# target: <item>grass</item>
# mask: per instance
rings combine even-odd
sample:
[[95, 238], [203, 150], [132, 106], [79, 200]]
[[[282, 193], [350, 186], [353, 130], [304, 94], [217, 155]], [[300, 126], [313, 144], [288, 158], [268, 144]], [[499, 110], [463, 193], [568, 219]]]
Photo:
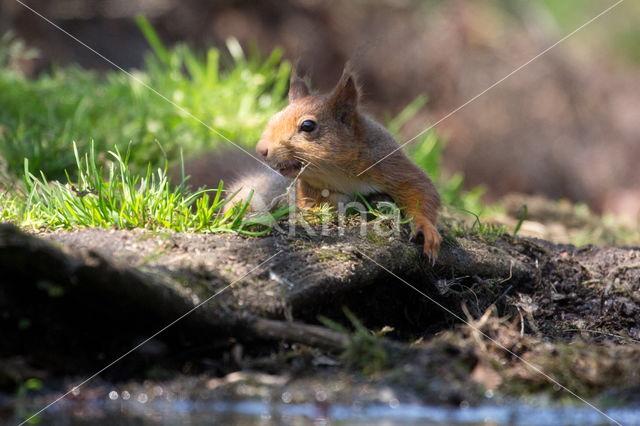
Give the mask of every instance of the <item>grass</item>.
[[323, 316], [318, 318], [321, 323], [327, 327], [339, 332], [343, 333], [349, 336], [349, 342], [345, 350], [340, 357], [350, 368], [361, 371], [366, 375], [377, 374], [389, 366], [390, 356], [380, 337], [384, 334], [384, 330], [380, 333], [374, 333], [365, 327], [362, 323], [347, 307], [343, 307], [343, 311], [346, 318], [352, 326], [353, 331], [338, 322]]
[[140, 228], [195, 232], [237, 232], [250, 235], [261, 235], [268, 232], [268, 227], [256, 225], [256, 220], [243, 217], [248, 204], [224, 211], [222, 181], [217, 189], [202, 189], [194, 192], [186, 190], [184, 184], [175, 186], [170, 183], [165, 169], [159, 168], [155, 171], [149, 166], [144, 174], [133, 174], [129, 166], [129, 154], [122, 155], [118, 149], [109, 153], [110, 160], [106, 171], [96, 163], [96, 154], [92, 146], [90, 152], [81, 157], [74, 143], [73, 150], [76, 162], [77, 181], [73, 182], [68, 176], [66, 184], [56, 181], [49, 182], [42, 172], [39, 177], [29, 172], [29, 162], [25, 159], [24, 194], [5, 200], [9, 203], [8, 216], [18, 220], [24, 227], [55, 229], [72, 229], [78, 227], [114, 227], [122, 229]]
[[[229, 41], [227, 54], [213, 48], [200, 56], [182, 44], [168, 51], [154, 43], [155, 53], [148, 56], [142, 70], [132, 71], [134, 79], [117, 70], [100, 74], [75, 67], [55, 68], [30, 80], [13, 65], [34, 54], [25, 50], [20, 42], [4, 37], [0, 49], [0, 101], [0, 154], [7, 162], [9, 170], [15, 174], [21, 174], [23, 158], [29, 158], [32, 169], [42, 171], [51, 179], [65, 178], [65, 171], [74, 172], [75, 161], [71, 147], [73, 140], [84, 153], [92, 143], [98, 156], [117, 147], [122, 151], [129, 149], [130, 166], [139, 171], [145, 169], [150, 162], [155, 167], [163, 165], [166, 157], [173, 166], [178, 163], [181, 150], [193, 156], [229, 142], [144, 86], [143, 82], [230, 140], [247, 147], [253, 146], [268, 118], [283, 107], [291, 65], [282, 59], [282, 50], [275, 50], [267, 59], [255, 54], [247, 57], [234, 39]], [[146, 33], [152, 30], [143, 24]]]
[[[20, 71], [20, 62], [37, 54], [7, 34], [0, 39], [0, 184], [0, 220], [13, 222], [23, 227], [43, 229], [72, 229], [78, 227], [99, 227], [163, 229], [194, 232], [237, 232], [258, 236], [269, 231], [269, 222], [259, 218], [245, 217], [246, 204], [225, 213], [222, 182], [216, 189], [188, 190], [184, 181], [175, 187], [167, 177], [167, 171], [180, 165], [183, 153], [193, 156], [228, 144], [227, 138], [251, 150], [269, 117], [284, 106], [291, 65], [282, 58], [282, 50], [275, 49], [266, 59], [255, 53], [247, 55], [235, 40], [228, 40], [226, 52], [213, 48], [199, 55], [183, 44], [167, 49], [146, 20], [141, 17], [138, 22], [153, 51], [146, 59], [144, 67], [128, 76], [120, 71], [110, 71], [100, 74], [72, 66], [60, 68], [29, 78]], [[436, 180], [445, 202], [461, 209], [479, 211], [481, 190], [466, 192], [462, 190], [462, 174], [444, 178], [440, 167], [445, 143], [429, 131], [413, 143], [412, 157]], [[387, 124], [397, 135], [402, 125], [424, 106], [427, 98], [420, 96]], [[167, 102], [145, 84], [172, 101]], [[275, 218], [287, 214], [280, 210]]]
[[[227, 53], [213, 48], [199, 56], [184, 45], [166, 50], [145, 19], [138, 22], [155, 52], [146, 59], [144, 69], [132, 72], [134, 79], [115, 71], [101, 74], [73, 67], [57, 68], [31, 79], [21, 72], [18, 65], [23, 59], [35, 56], [22, 42], [5, 35], [0, 42], [0, 190], [0, 220], [14, 222], [24, 227], [44, 229], [70, 229], [78, 227], [101, 227], [163, 229], [197, 232], [238, 232], [257, 236], [269, 231], [268, 223], [260, 225], [260, 218], [245, 218], [246, 205], [224, 212], [222, 181], [216, 189], [190, 191], [184, 181], [175, 187], [167, 177], [168, 167], [178, 165], [183, 151], [195, 155], [229, 143], [225, 137], [249, 148], [257, 139], [267, 119], [284, 105], [291, 64], [282, 60], [282, 52], [276, 49], [267, 59], [255, 54], [247, 57], [235, 40], [229, 40]], [[142, 81], [178, 105], [172, 105], [144, 86]], [[182, 111], [188, 111], [204, 123], [200, 122]]]
[[[507, 233], [507, 229], [505, 225], [500, 225], [488, 222], [482, 222], [479, 215], [471, 211], [464, 211], [474, 219], [470, 222], [461, 218], [451, 219], [449, 223], [451, 226], [451, 231], [455, 237], [468, 236], [475, 236], [488, 243], [494, 242]], [[518, 232], [514, 232], [515, 235]]]

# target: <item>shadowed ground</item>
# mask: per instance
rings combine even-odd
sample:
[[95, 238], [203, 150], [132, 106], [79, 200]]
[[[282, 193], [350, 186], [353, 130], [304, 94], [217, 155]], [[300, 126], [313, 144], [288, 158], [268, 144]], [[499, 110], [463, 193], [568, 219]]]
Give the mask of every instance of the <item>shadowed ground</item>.
[[[348, 227], [344, 236], [288, 236], [284, 231], [265, 238], [89, 229], [28, 235], [9, 225], [0, 226], [0, 267], [2, 271], [3, 348], [0, 384], [8, 391], [28, 377], [40, 377], [46, 385], [42, 400], [73, 378], [93, 373], [226, 286], [233, 285], [103, 373], [92, 386], [97, 397], [106, 395], [105, 382], [137, 387], [140, 383], [172, 383], [189, 396], [211, 380], [218, 380], [207, 395], [214, 399], [237, 394], [240, 384], [254, 383], [257, 389], [292, 389], [312, 383], [342, 384], [333, 398], [353, 398], [373, 386], [372, 401], [388, 386], [404, 400], [456, 404], [460, 401], [482, 401], [487, 389], [506, 397], [541, 392], [567, 396], [513, 355], [525, 358], [583, 396], [612, 398], [619, 403], [632, 399], [640, 380], [633, 362], [640, 354], [640, 298], [640, 248], [573, 247], [532, 239], [503, 237], [488, 244], [477, 238], [448, 238], [433, 269], [419, 254], [419, 248], [404, 235], [389, 238], [361, 237], [357, 226]], [[280, 379], [260, 382], [258, 373], [274, 375]], [[324, 316], [345, 326], [328, 328]], [[419, 294], [389, 272], [397, 275], [425, 294]], [[347, 320], [343, 307], [348, 308], [358, 320]], [[240, 370], [243, 380], [228, 379]], [[250, 272], [275, 253], [273, 260]], [[379, 332], [377, 337], [364, 330], [363, 326]], [[366, 257], [388, 268], [388, 273]]]

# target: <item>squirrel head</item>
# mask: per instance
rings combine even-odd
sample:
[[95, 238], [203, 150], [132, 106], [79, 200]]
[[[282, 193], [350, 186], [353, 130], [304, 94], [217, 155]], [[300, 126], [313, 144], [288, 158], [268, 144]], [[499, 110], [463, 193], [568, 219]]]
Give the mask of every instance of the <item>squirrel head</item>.
[[358, 111], [359, 90], [353, 73], [347, 65], [339, 81], [329, 94], [313, 94], [306, 82], [294, 73], [291, 80], [288, 96], [289, 104], [270, 119], [258, 143], [256, 150], [270, 167], [291, 178], [298, 176], [306, 180], [317, 181], [321, 184], [325, 176], [352, 169], [359, 156], [361, 140], [360, 136], [361, 118]]

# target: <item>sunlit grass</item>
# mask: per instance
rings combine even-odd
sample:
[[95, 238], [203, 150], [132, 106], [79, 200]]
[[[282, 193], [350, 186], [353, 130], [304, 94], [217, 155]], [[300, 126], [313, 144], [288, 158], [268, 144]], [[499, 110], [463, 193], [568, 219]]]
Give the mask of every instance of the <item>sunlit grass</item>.
[[[162, 165], [166, 157], [171, 164], [177, 164], [182, 151], [187, 156], [193, 156], [230, 143], [225, 138], [245, 147], [254, 146], [268, 118], [283, 107], [291, 65], [282, 59], [282, 51], [277, 49], [266, 59], [256, 54], [247, 55], [233, 39], [228, 40], [226, 51], [213, 48], [199, 55], [182, 44], [170, 49], [160, 48], [154, 41], [155, 53], [147, 56], [143, 69], [131, 71], [135, 79], [119, 71], [109, 71], [102, 74], [72, 66], [60, 68], [29, 78], [13, 65], [34, 54], [25, 49], [19, 41], [4, 37], [0, 43], [0, 154], [7, 162], [10, 171], [16, 175], [22, 172], [23, 159], [28, 157], [32, 170], [42, 170], [51, 179], [65, 178], [65, 171], [73, 171], [75, 161], [71, 147], [73, 140], [81, 151], [86, 151], [92, 142], [99, 156], [116, 146], [122, 151], [130, 149], [130, 165], [143, 173], [149, 163], [155, 166]], [[152, 31], [142, 19], [141, 26], [153, 41]], [[166, 101], [139, 82], [144, 83], [175, 104]], [[164, 153], [158, 149], [158, 142], [163, 146]], [[211, 131], [207, 126], [223, 135]]]
[[68, 229], [83, 227], [165, 229], [184, 232], [235, 232], [252, 235], [261, 235], [270, 231], [268, 226], [260, 226], [255, 218], [245, 219], [246, 203], [224, 212], [223, 186], [222, 181], [217, 189], [202, 189], [194, 192], [187, 190], [184, 183], [177, 186], [171, 184], [164, 168], [152, 169], [150, 165], [144, 174], [133, 173], [129, 165], [129, 156], [116, 149], [108, 153], [107, 170], [96, 163], [96, 153], [93, 148], [82, 156], [74, 145], [73, 150], [76, 163], [75, 171], [77, 180], [67, 179], [66, 183], [48, 180], [42, 172], [37, 176], [29, 170], [29, 162], [25, 160], [24, 186], [22, 193], [12, 195], [7, 192], [0, 194], [0, 217], [4, 220], [11, 220], [27, 228]]

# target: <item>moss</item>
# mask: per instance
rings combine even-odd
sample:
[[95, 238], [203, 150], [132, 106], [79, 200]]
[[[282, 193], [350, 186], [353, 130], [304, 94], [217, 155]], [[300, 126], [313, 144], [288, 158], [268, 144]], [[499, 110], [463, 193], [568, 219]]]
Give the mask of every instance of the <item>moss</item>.
[[419, 260], [422, 256], [422, 255], [421, 251], [412, 247], [408, 246], [404, 246], [402, 250], [401, 256], [405, 259], [414, 259]]
[[388, 237], [387, 237], [376, 232], [372, 230], [367, 232], [366, 236], [366, 240], [370, 243], [377, 246], [384, 246], [388, 245], [389, 241]]
[[173, 234], [171, 232], [165, 231], [155, 231], [151, 230], [153, 231], [147, 231], [139, 235], [136, 239], [138, 241], [143, 241], [155, 238], [158, 238], [164, 241], [169, 241], [171, 238]]
[[455, 247], [459, 246], [459, 244], [455, 234], [454, 231], [447, 227], [448, 228], [441, 228], [439, 231], [441, 235], [442, 239], [442, 245], [446, 245], [451, 247]]
[[171, 248], [169, 244], [161, 244], [152, 252], [139, 261], [138, 266], [146, 265], [158, 259], [165, 254], [169, 252]]
[[319, 261], [324, 263], [336, 260], [343, 262], [347, 262], [352, 260], [350, 255], [344, 252], [339, 250], [329, 249], [319, 249], [315, 251], [316, 257]]

